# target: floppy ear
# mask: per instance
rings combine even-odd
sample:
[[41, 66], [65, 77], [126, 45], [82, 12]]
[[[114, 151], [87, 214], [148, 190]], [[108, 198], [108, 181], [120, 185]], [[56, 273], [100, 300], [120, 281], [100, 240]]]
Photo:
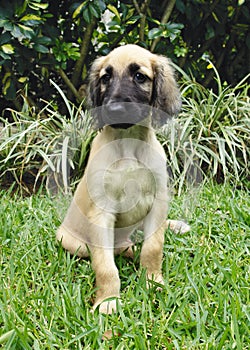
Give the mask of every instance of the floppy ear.
[[95, 60], [92, 65], [91, 68], [89, 76], [88, 95], [88, 103], [89, 107], [95, 108], [96, 107], [101, 106], [102, 101], [101, 101], [100, 80], [99, 74], [103, 64], [105, 57], [100, 57]]
[[92, 127], [95, 129], [99, 129], [103, 127], [103, 123], [102, 121], [100, 108], [96, 108], [102, 105], [101, 93], [100, 80], [100, 71], [103, 65], [103, 63], [105, 59], [105, 57], [100, 57], [95, 60], [92, 65], [90, 70], [89, 79], [87, 99], [87, 103], [92, 117]]
[[159, 127], [165, 124], [168, 118], [170, 118], [175, 115], [180, 111], [181, 107], [181, 97], [179, 89], [176, 82], [175, 77], [174, 71], [170, 64], [172, 63], [168, 58], [161, 56], [155, 55], [155, 59], [153, 63], [154, 75], [155, 73], [154, 82], [152, 100], [152, 106], [155, 107], [153, 113], [152, 118], [152, 122], [153, 126]]

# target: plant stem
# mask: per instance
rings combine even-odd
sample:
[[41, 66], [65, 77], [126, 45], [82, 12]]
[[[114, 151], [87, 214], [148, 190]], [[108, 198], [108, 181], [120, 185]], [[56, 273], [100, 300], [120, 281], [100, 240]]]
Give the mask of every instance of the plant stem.
[[134, 3], [135, 8], [139, 15], [141, 12], [138, 2], [136, 1], [138, 0], [133, 0], [133, 5]]
[[139, 39], [140, 41], [144, 41], [144, 35], [145, 29], [146, 17], [145, 13], [146, 13], [149, 6], [151, 0], [145, 0], [140, 9], [138, 2], [136, 1], [138, 0], [133, 0], [134, 5], [139, 15], [141, 16], [139, 30]]
[[70, 91], [72, 96], [74, 95], [79, 103], [82, 99], [77, 90], [73, 84], [62, 69], [60, 68], [59, 67], [58, 72], [59, 74], [67, 86], [69, 90]]
[[[168, 2], [163, 15], [161, 20], [161, 24], [166, 24], [168, 21], [170, 17], [174, 7], [176, 0], [169, 0], [169, 2]], [[156, 46], [160, 39], [160, 37], [157, 38], [153, 40], [155, 41], [152, 42], [150, 50], [153, 52], [154, 51]]]
[[[89, 50], [89, 45], [91, 41], [92, 35], [93, 32], [96, 25], [96, 20], [93, 19], [88, 25], [86, 28], [81, 46], [80, 57], [77, 61], [73, 72], [71, 80], [71, 84], [76, 88], [79, 83], [83, 66], [87, 55]], [[72, 88], [68, 85], [69, 89], [70, 89], [69, 93], [69, 97], [72, 98], [72, 93], [76, 96]]]

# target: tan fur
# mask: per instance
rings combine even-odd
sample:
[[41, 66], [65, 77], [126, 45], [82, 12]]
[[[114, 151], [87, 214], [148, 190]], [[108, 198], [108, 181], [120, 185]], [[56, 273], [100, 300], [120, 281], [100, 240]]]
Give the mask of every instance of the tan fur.
[[[126, 130], [120, 129], [115, 129], [108, 125], [103, 128], [94, 139], [85, 173], [78, 186], [64, 221], [57, 231], [57, 239], [62, 242], [63, 247], [81, 257], [91, 256], [92, 265], [96, 275], [96, 283], [97, 289], [94, 310], [98, 305], [100, 312], [109, 313], [116, 310], [116, 300], [104, 301], [111, 297], [120, 297], [120, 282], [117, 268], [114, 261], [114, 253], [125, 251], [128, 256], [132, 256], [130, 234], [137, 228], [142, 227], [144, 231], [144, 242], [142, 246], [140, 263], [147, 271], [147, 278], [163, 284], [161, 269], [164, 237], [164, 232], [167, 227], [185, 232], [189, 230], [188, 226], [177, 221], [165, 220], [168, 206], [167, 176], [165, 165], [165, 154], [163, 148], [157, 140], [154, 131], [151, 127], [149, 116], [145, 116], [148, 126], [135, 125]], [[179, 92], [174, 77], [172, 69], [167, 58], [155, 55], [146, 50], [135, 45], [127, 45], [112, 51], [108, 56], [97, 59], [93, 64], [90, 75], [90, 85], [92, 89], [103, 74], [107, 66], [112, 66], [118, 75], [122, 76], [130, 63], [136, 62], [140, 67], [140, 72], [147, 75], [149, 79], [142, 88], [153, 90], [153, 83], [156, 83], [157, 94], [163, 94], [156, 98], [155, 106], [173, 113], [177, 111], [180, 106]], [[134, 187], [137, 192], [136, 181], [139, 182], [141, 192], [136, 196], [137, 205], [125, 210], [127, 203], [133, 199]], [[153, 170], [153, 178], [150, 171], [146, 171], [140, 164], [154, 164], [155, 158], [159, 158], [157, 165]], [[113, 203], [121, 203], [122, 213], [118, 215], [115, 208], [109, 205]], [[152, 189], [154, 178], [158, 179], [155, 192]], [[157, 79], [161, 80], [157, 86]], [[125, 204], [122, 208], [123, 199]]]

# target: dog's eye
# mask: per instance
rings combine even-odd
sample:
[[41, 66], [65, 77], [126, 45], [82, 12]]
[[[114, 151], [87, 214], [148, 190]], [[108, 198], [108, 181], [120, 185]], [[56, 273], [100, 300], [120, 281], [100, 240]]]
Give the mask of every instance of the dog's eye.
[[147, 78], [148, 77], [143, 74], [138, 72], [134, 75], [134, 81], [140, 84], [144, 83], [146, 80]]
[[107, 84], [110, 80], [111, 79], [111, 75], [107, 73], [105, 74], [101, 77], [101, 81], [103, 84]]

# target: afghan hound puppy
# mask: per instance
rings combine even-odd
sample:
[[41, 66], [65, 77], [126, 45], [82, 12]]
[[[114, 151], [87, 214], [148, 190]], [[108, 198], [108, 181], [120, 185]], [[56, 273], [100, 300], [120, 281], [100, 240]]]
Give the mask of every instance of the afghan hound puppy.
[[96, 296], [93, 308], [105, 313], [115, 312], [120, 292], [120, 279], [113, 255], [123, 251], [128, 255], [132, 255], [131, 247], [134, 242], [131, 235], [139, 228], [143, 233], [143, 242], [140, 254], [140, 265], [146, 269], [147, 279], [160, 284], [164, 283], [161, 270], [164, 238], [164, 231], [168, 226], [176, 231], [185, 232], [189, 230], [188, 225], [178, 221], [166, 220], [169, 198], [167, 184], [166, 155], [156, 136], [153, 128], [163, 125], [168, 118], [178, 113], [181, 106], [180, 93], [168, 58], [150, 53], [145, 49], [135, 45], [126, 45], [115, 49], [106, 56], [95, 60], [90, 71], [89, 96], [94, 118], [97, 123], [99, 131], [93, 142], [84, 175], [77, 188], [65, 218], [57, 232], [57, 238], [68, 251], [81, 257], [91, 257], [92, 264], [96, 277]]

